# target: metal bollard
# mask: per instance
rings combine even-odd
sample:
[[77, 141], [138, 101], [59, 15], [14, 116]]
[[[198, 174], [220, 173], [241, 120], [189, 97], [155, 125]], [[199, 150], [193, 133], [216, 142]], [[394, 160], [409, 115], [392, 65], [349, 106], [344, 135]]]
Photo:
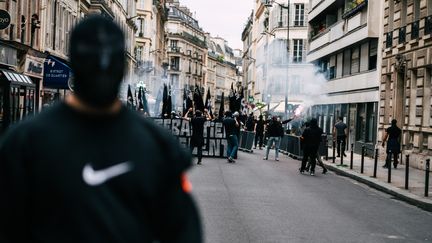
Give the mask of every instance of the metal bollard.
[[376, 178], [377, 176], [377, 172], [378, 156], [378, 148], [377, 150], [376, 148], [375, 153], [374, 168], [373, 177]]
[[[343, 158], [344, 158], [343, 154], [345, 154], [345, 153], [344, 149], [342, 152], [341, 150], [341, 155], [340, 156], [341, 160], [340, 165], [344, 166], [342, 165], [344, 165], [343, 162]], [[341, 149], [342, 151], [342, 148]]]
[[364, 172], [364, 161], [365, 151], [365, 147], [366, 146], [362, 145], [361, 156], [361, 174], [365, 173]]
[[390, 149], [388, 154], [387, 152], [386, 162], [388, 170], [388, 183], [391, 183], [391, 162], [392, 152]]
[[325, 147], [326, 149], [325, 152], [326, 150], [325, 155], [325, 160], [328, 161], [328, 139], [326, 139], [326, 142]]
[[405, 170], [405, 189], [408, 189], [409, 185], [409, 155], [406, 155]]
[[425, 197], [428, 197], [429, 187], [429, 181], [430, 165], [430, 159], [427, 159], [426, 162], [425, 179]]
[[353, 152], [354, 148], [354, 144], [352, 142], [351, 146], [351, 150], [350, 165], [350, 169], [353, 169], [353, 162], [354, 150]]
[[335, 156], [336, 150], [336, 143], [334, 140], [332, 146], [333, 144], [333, 154], [332, 163], [335, 163], [336, 154]]

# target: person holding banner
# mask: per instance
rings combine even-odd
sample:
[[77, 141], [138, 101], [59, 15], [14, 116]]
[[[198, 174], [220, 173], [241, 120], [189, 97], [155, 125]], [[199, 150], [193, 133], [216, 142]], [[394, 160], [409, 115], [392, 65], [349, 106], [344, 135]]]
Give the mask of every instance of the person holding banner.
[[196, 110], [195, 112], [195, 116], [192, 118], [189, 117], [193, 110], [194, 109], [190, 108], [183, 118], [185, 120], [190, 122], [192, 126], [192, 135], [190, 141], [190, 148], [191, 154], [196, 146], [197, 150], [197, 154], [198, 160], [197, 164], [200, 165], [202, 162], [202, 148], [204, 144], [204, 124], [207, 120], [211, 120], [210, 119], [207, 115], [207, 117], [202, 116], [202, 114], [200, 110]]

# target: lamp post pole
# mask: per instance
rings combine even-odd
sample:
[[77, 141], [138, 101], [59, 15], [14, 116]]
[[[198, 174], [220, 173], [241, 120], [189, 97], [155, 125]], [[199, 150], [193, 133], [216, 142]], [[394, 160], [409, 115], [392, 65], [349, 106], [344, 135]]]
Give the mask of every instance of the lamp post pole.
[[288, 117], [288, 111], [287, 113], [288, 107], [288, 86], [289, 74], [290, 54], [290, 0], [288, 0], [287, 5], [288, 6], [285, 6], [275, 1], [273, 2], [276, 3], [280, 7], [287, 10], [287, 41], [286, 45], [287, 51], [287, 70], [286, 74], [287, 74], [285, 82], [285, 88], [284, 93], [285, 97], [284, 104], [284, 115], [286, 120]]
[[288, 110], [288, 88], [289, 72], [290, 54], [290, 0], [288, 0], [287, 13], [287, 78], [285, 82], [285, 105], [284, 109], [285, 119], [288, 119], [287, 108]]

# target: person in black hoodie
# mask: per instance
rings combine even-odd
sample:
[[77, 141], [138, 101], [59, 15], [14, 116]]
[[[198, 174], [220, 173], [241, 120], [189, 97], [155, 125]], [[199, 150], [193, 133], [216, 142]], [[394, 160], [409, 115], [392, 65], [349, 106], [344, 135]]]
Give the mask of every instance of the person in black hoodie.
[[268, 139], [266, 151], [266, 156], [262, 159], [267, 160], [268, 160], [269, 151], [273, 144], [274, 142], [275, 148], [275, 161], [279, 161], [278, 155], [279, 151], [279, 147], [281, 138], [284, 135], [283, 130], [282, 123], [278, 120], [276, 116], [273, 116], [271, 120], [269, 122], [267, 126], [267, 135]]
[[263, 119], [263, 115], [259, 115], [259, 119], [257, 120], [254, 128], [255, 136], [255, 142], [254, 149], [256, 149], [257, 145], [258, 143], [259, 145], [259, 149], [262, 149], [264, 136], [264, 132], [266, 123]]
[[304, 173], [308, 161], [310, 158], [310, 175], [314, 176], [315, 172], [316, 160], [316, 156], [318, 151], [321, 140], [321, 136], [323, 131], [320, 127], [319, 129], [317, 120], [314, 118], [310, 120], [310, 126], [305, 128], [301, 137], [303, 150], [303, 157], [301, 166], [300, 173]]
[[70, 49], [70, 61], [74, 75], [74, 91], [66, 100], [30, 119], [23, 122], [8, 130], [0, 142], [0, 243], [19, 242], [69, 243], [84, 242], [100, 243], [105, 242], [121, 243], [164, 242], [203, 242], [199, 214], [190, 194], [191, 188], [184, 173], [191, 165], [190, 154], [183, 149], [173, 136], [150, 120], [142, 118], [139, 114], [124, 106], [118, 98], [118, 94], [125, 70], [125, 39], [121, 28], [108, 18], [95, 15], [87, 17], [75, 27], [71, 34]]
[[255, 127], [256, 121], [253, 115], [253, 113], [250, 113], [250, 114], [247, 119], [246, 122], [246, 131], [253, 132]]

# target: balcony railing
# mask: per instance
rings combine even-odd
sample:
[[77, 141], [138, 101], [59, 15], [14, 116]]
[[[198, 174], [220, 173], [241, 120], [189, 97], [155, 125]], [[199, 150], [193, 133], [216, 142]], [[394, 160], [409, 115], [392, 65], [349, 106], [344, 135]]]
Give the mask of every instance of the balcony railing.
[[186, 32], [183, 32], [183, 34], [184, 38], [197, 45], [202, 47], [206, 48], [206, 44], [205, 41], [200, 40], [199, 38], [190, 34]]
[[168, 50], [168, 51], [176, 53], [180, 53], [181, 52], [181, 48], [176, 46], [171, 46]]
[[354, 15], [361, 10], [367, 5], [367, 0], [353, 0], [350, 2], [348, 2], [343, 15], [342, 14], [342, 18], [348, 18]]

